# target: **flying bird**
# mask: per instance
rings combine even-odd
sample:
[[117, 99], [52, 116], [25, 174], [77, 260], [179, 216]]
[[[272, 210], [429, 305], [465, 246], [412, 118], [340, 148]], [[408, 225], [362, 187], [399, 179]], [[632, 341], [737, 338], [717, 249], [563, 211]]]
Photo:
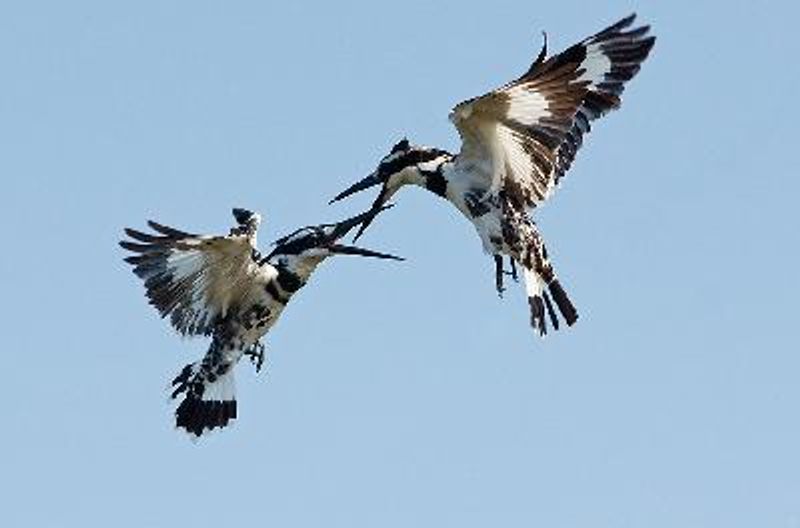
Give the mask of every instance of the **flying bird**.
[[175, 412], [176, 426], [197, 437], [217, 427], [223, 427], [238, 416], [233, 369], [244, 355], [250, 356], [259, 371], [263, 361], [265, 348], [261, 340], [275, 323], [294, 294], [305, 285], [317, 266], [331, 255], [356, 255], [386, 259], [403, 260], [396, 256], [339, 243], [340, 239], [355, 227], [371, 219], [378, 211], [374, 210], [338, 223], [305, 227], [277, 240], [270, 254], [262, 257], [256, 246], [256, 238], [261, 219], [257, 213], [238, 208], [232, 210], [237, 224], [224, 236], [193, 234], [149, 221], [152, 234], [128, 228], [124, 231], [130, 239], [121, 241], [120, 245], [134, 254], [124, 259], [144, 282], [147, 297], [163, 318], [169, 317], [172, 326], [180, 335], [210, 337], [211, 343], [203, 359], [186, 366], [172, 382], [172, 399], [180, 399]]
[[[547, 333], [546, 310], [554, 330], [560, 325], [553, 303], [569, 326], [577, 321], [578, 313], [558, 279], [538, 227], [529, 214], [552, 194], [571, 165], [593, 121], [619, 107], [625, 85], [636, 75], [654, 44], [656, 37], [648, 36], [649, 26], [631, 27], [636, 15], [631, 15], [554, 56], [547, 57], [547, 35], [536, 59], [522, 76], [484, 95], [467, 100], [455, 106], [449, 116], [463, 141], [458, 155], [439, 148], [411, 145], [407, 139], [399, 140], [371, 174], [336, 196], [331, 203], [374, 186], [381, 186], [372, 210], [380, 208], [404, 185], [417, 185], [449, 201], [473, 224], [480, 238], [485, 252], [493, 256], [495, 265], [495, 287], [502, 298], [504, 277], [508, 273], [517, 281], [517, 264], [522, 268], [534, 330], [542, 336]], [[506, 272], [503, 265], [503, 255], [510, 257], [510, 271]], [[355, 238], [359, 238], [369, 224], [369, 219], [362, 224]]]

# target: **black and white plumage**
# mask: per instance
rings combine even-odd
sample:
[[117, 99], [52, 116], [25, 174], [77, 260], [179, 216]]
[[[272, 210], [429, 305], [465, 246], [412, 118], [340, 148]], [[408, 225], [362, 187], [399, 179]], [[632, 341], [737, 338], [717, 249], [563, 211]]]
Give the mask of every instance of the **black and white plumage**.
[[[544, 202], [553, 192], [572, 163], [592, 122], [619, 106], [625, 84], [635, 76], [654, 44], [656, 37], [648, 36], [649, 26], [631, 27], [636, 15], [631, 15], [558, 54], [548, 58], [546, 40], [537, 58], [522, 76], [491, 92], [456, 105], [449, 116], [462, 138], [461, 151], [456, 155], [437, 148], [413, 146], [405, 139], [397, 143], [372, 174], [336, 196], [332, 202], [376, 185], [382, 188], [372, 207], [381, 207], [404, 185], [418, 185], [450, 201], [475, 226], [485, 251], [494, 256], [497, 293], [502, 295], [504, 274], [502, 256], [509, 255], [512, 277], [517, 278], [517, 263], [522, 267], [531, 311], [531, 324], [542, 337], [547, 331], [546, 317], [557, 330], [559, 323], [556, 308], [568, 325], [574, 324], [579, 315], [558, 280], [537, 225], [529, 216], [529, 210]], [[356, 237], [360, 236], [369, 223], [365, 221]]]
[[177, 426], [198, 437], [217, 427], [224, 427], [237, 416], [233, 368], [244, 355], [249, 355], [259, 371], [265, 351], [261, 339], [275, 323], [292, 296], [304, 285], [318, 265], [328, 256], [346, 254], [401, 260], [395, 256], [343, 244], [338, 241], [355, 227], [372, 218], [377, 211], [371, 211], [342, 222], [302, 228], [276, 241], [274, 249], [264, 258], [256, 249], [256, 238], [261, 216], [243, 209], [233, 209], [237, 225], [225, 236], [201, 235], [185, 232], [150, 221], [151, 234], [129, 228], [124, 231], [130, 239], [119, 244], [134, 254], [124, 259], [144, 282], [148, 299], [164, 318], [168, 317], [175, 330], [184, 336], [209, 336], [212, 342], [202, 360], [187, 365], [173, 381], [172, 399], [181, 399], [175, 412]]

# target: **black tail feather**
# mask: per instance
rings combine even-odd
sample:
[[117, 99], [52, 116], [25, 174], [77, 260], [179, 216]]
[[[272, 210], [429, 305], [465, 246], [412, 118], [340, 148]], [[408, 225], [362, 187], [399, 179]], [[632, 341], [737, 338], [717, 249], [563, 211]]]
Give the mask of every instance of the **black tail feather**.
[[188, 364], [172, 382], [173, 390], [171, 396], [174, 400], [183, 394], [183, 398], [175, 412], [176, 426], [185, 430], [190, 434], [199, 437], [217, 427], [221, 428], [227, 426], [231, 420], [237, 418], [237, 403], [235, 399], [225, 400], [203, 399], [205, 391], [205, 383], [213, 382], [210, 375], [201, 370], [196, 372], [195, 364]]
[[548, 283], [549, 290], [558, 309], [568, 325], [571, 326], [577, 321], [578, 317], [577, 311], [563, 288], [557, 278]]
[[530, 307], [531, 317], [531, 326], [542, 336], [546, 335], [547, 329], [545, 315], [545, 306], [541, 296], [536, 296], [527, 298]]
[[236, 400], [226, 401], [203, 400], [192, 396], [187, 396], [176, 409], [176, 426], [184, 429], [189, 433], [199, 437], [217, 427], [221, 428], [226, 426], [233, 419], [237, 418], [237, 404]]
[[543, 297], [547, 311], [551, 321], [554, 330], [559, 330], [559, 321], [551, 302], [550, 297], [546, 291], [543, 291]]

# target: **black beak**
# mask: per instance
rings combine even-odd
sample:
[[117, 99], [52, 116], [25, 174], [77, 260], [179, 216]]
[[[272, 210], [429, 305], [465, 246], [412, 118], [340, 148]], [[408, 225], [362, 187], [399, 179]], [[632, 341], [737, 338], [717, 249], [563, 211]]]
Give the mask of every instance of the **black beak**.
[[[384, 184], [381, 178], [379, 178], [375, 172], [367, 177], [353, 185], [335, 197], [329, 204], [333, 203], [351, 195], [374, 186]], [[383, 209], [386, 193], [386, 187], [384, 186], [379, 194], [376, 198], [371, 207], [373, 214], [361, 222], [361, 226], [353, 239], [354, 242], [358, 240], [374, 219], [375, 215]]]
[[374, 173], [353, 185], [339, 194], [329, 202], [329, 205], [341, 200], [351, 195], [374, 186], [379, 185], [383, 183], [379, 177]]
[[402, 261], [406, 260], [404, 258], [389, 254], [378, 252], [363, 248], [360, 248], [356, 246], [351, 246], [338, 244], [334, 244], [328, 247], [332, 253], [343, 255], [353, 255]]
[[336, 241], [347, 235], [355, 226], [360, 225], [361, 227], [359, 233], [363, 232], [364, 226], [372, 222], [377, 215], [383, 211], [392, 207], [392, 205], [374, 207], [368, 211], [359, 215], [335, 224], [333, 231], [329, 235], [331, 242], [328, 247], [332, 253], [346, 255], [356, 255], [370, 257], [403, 261], [402, 257], [353, 246], [345, 245], [336, 243]]
[[362, 235], [366, 229], [372, 222], [377, 214], [379, 212], [392, 205], [384, 206], [385, 194], [385, 186], [376, 198], [371, 207], [370, 212], [374, 212], [374, 214], [366, 219], [362, 222], [358, 231], [354, 237], [353, 242], [357, 241]]

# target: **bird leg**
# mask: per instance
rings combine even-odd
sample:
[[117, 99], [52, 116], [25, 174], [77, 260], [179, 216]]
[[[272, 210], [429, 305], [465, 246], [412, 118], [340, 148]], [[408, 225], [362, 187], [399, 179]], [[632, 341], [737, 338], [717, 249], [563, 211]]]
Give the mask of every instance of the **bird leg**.
[[505, 289], [503, 285], [503, 277], [504, 273], [502, 255], [494, 255], [495, 269], [495, 280], [496, 290], [500, 298], [503, 298], [503, 293]]
[[244, 355], [248, 356], [255, 366], [257, 374], [261, 369], [263, 365], [265, 354], [265, 345], [259, 341], [249, 347], [248, 349], [244, 351]]
[[516, 263], [513, 257], [509, 257], [509, 259], [511, 270], [510, 272], [506, 272], [506, 274], [510, 276], [514, 282], [519, 282], [519, 279], [517, 270]]

